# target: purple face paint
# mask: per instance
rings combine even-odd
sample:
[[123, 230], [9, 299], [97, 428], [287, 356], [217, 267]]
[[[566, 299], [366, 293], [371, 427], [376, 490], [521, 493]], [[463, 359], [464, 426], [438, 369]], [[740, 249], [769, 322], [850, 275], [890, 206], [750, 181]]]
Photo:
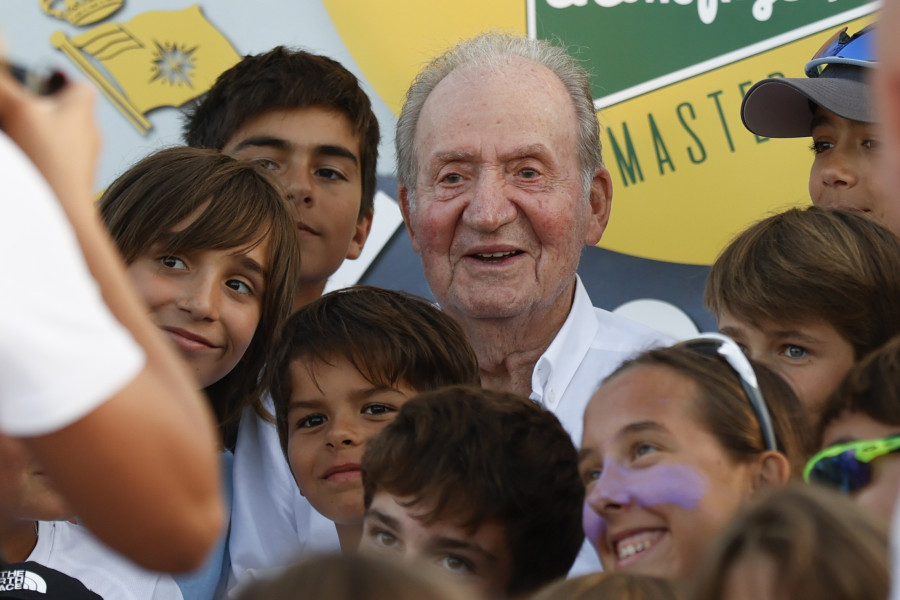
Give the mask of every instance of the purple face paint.
[[700, 472], [686, 465], [670, 464], [659, 464], [639, 469], [631, 469], [621, 466], [614, 461], [608, 460], [605, 464], [601, 475], [586, 499], [583, 512], [583, 527], [585, 535], [597, 551], [607, 528], [605, 520], [594, 507], [601, 507], [607, 504], [627, 505], [633, 503], [643, 508], [664, 504], [674, 504], [686, 509], [694, 509], [707, 491], [708, 481]]
[[606, 520], [595, 511], [587, 501], [584, 502], [582, 515], [583, 523], [583, 529], [585, 536], [599, 554], [599, 550], [598, 545], [605, 535], [606, 531]]

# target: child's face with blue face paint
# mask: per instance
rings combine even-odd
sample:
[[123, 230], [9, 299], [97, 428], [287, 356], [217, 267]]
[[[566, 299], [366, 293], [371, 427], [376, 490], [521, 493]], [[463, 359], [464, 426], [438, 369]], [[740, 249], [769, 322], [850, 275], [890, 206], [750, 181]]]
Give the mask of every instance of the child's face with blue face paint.
[[685, 578], [692, 575], [706, 546], [752, 492], [753, 476], [751, 466], [734, 463], [717, 441], [696, 419], [694, 402], [698, 392], [691, 381], [674, 370], [658, 366], [637, 366], [622, 372], [603, 385], [593, 397], [585, 413], [580, 469], [587, 488], [584, 512], [584, 530], [607, 571], [619, 570], [665, 577]]

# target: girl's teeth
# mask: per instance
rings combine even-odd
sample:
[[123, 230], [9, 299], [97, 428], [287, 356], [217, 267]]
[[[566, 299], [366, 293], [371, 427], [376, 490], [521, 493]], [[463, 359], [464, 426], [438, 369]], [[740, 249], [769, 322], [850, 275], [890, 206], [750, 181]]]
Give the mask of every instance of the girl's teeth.
[[630, 544], [619, 548], [619, 558], [624, 559], [648, 549], [651, 545], [650, 541], [646, 541], [635, 544]]
[[619, 560], [623, 560], [643, 552], [647, 550], [663, 535], [663, 531], [647, 531], [629, 537], [619, 541], [614, 548]]

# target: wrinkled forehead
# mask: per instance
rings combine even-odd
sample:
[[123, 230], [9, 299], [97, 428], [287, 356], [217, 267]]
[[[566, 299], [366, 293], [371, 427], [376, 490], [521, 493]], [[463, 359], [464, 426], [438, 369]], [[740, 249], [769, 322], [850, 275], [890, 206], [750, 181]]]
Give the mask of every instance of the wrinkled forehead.
[[414, 153], [419, 177], [427, 173], [436, 157], [458, 155], [474, 161], [502, 161], [525, 148], [543, 148], [553, 156], [548, 159], [562, 166], [577, 162], [578, 134], [574, 105], [560, 79], [546, 67], [521, 58], [514, 58], [504, 69], [492, 64], [466, 64], [453, 71], [438, 84], [426, 100], [418, 120], [414, 140]]
[[574, 120], [574, 105], [564, 85], [557, 75], [544, 66], [520, 56], [500, 56], [490, 57], [482, 61], [466, 63], [453, 70], [438, 83], [425, 100], [416, 131], [416, 139], [420, 138], [425, 124], [466, 115], [477, 116], [476, 111], [496, 111], [502, 108], [508, 109], [522, 119], [517, 123], [524, 127], [536, 116], [535, 112], [553, 112], [560, 120], [558, 126], [563, 127], [568, 112]]

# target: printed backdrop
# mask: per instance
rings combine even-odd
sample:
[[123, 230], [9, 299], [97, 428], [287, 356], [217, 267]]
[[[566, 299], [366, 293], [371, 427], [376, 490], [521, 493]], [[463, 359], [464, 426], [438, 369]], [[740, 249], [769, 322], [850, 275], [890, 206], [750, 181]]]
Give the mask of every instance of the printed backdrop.
[[372, 98], [383, 131], [374, 230], [362, 258], [346, 264], [330, 283], [331, 289], [359, 282], [409, 290], [430, 298], [418, 258], [411, 249], [397, 211], [392, 132], [406, 87], [422, 63], [460, 39], [490, 29], [513, 31], [563, 43], [591, 72], [607, 161], [615, 186], [612, 220], [598, 248], [586, 248], [579, 271], [596, 305], [620, 311], [681, 336], [716, 326], [701, 304], [703, 283], [710, 264], [726, 242], [747, 225], [774, 211], [808, 203], [806, 184], [810, 161], [809, 140], [767, 140], [745, 131], [738, 112], [743, 93], [757, 80], [771, 76], [801, 77], [803, 65], [832, 31], [846, 24], [853, 32], [874, 19], [876, 4], [865, 0], [455, 0], [434, 3], [411, 0], [86, 0], [18, 0], [0, 3], [0, 28], [11, 60], [36, 68], [61, 67], [73, 77], [91, 81], [100, 92], [97, 113], [106, 140], [97, 185], [99, 191], [131, 164], [154, 149], [180, 143], [180, 106], [204, 92], [220, 73], [242, 57], [282, 44], [331, 55], [355, 72]]

